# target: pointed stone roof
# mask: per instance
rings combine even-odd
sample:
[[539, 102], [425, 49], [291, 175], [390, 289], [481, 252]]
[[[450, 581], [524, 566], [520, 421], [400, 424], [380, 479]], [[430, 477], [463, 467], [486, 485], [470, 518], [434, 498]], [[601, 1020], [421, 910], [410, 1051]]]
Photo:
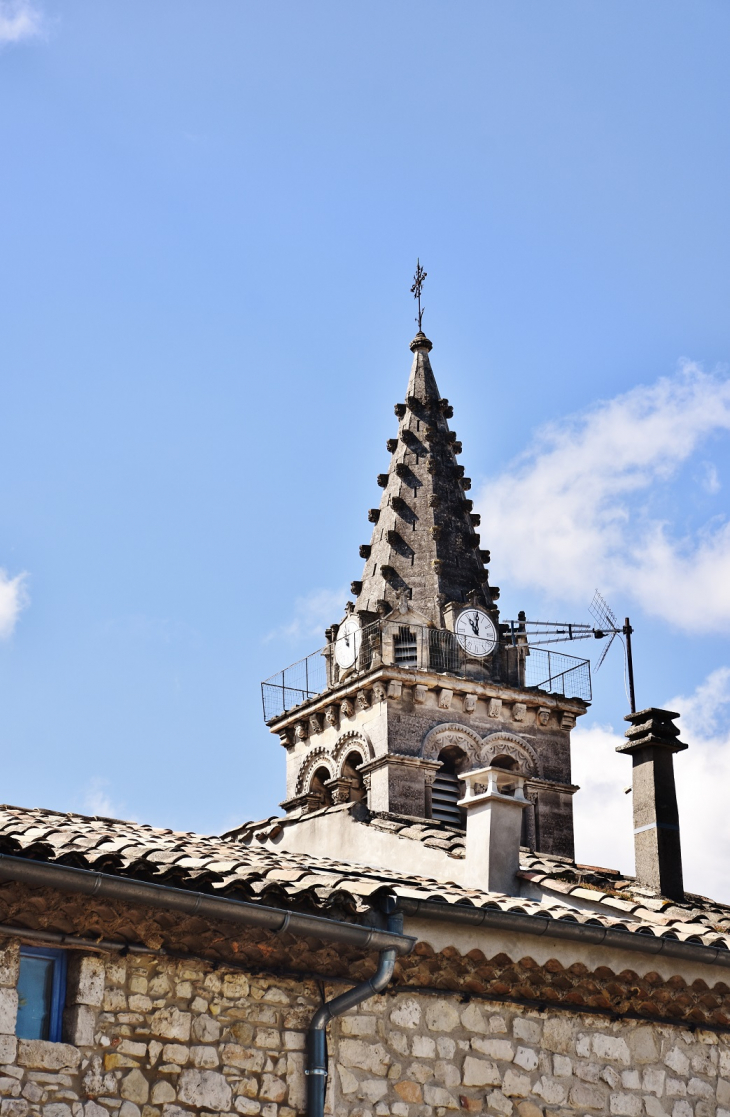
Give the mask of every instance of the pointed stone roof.
[[471, 484], [456, 459], [462, 448], [446, 421], [454, 414], [447, 400], [440, 396], [429, 358], [432, 342], [420, 332], [409, 345], [414, 355], [405, 403], [394, 407], [399, 420], [398, 438], [388, 439], [387, 447], [392, 456], [388, 473], [377, 478], [384, 490], [379, 509], [370, 509], [369, 518], [374, 524], [371, 543], [359, 549], [366, 561], [361, 583], [352, 583], [357, 596], [355, 610], [369, 620], [386, 606], [393, 608], [406, 597], [412, 610], [423, 614], [431, 624], [443, 625], [443, 608], [450, 603], [474, 603], [490, 609], [499, 592], [489, 588], [485, 565], [489, 553], [480, 549], [479, 516], [472, 513], [472, 503], [465, 495]]

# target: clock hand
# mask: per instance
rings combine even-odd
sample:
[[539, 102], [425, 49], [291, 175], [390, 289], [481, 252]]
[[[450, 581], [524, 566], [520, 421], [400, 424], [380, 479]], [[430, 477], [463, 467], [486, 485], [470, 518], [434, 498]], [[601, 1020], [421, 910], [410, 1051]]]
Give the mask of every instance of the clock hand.
[[476, 616], [467, 618], [474, 634], [477, 635], [479, 634], [479, 619], [477, 614]]

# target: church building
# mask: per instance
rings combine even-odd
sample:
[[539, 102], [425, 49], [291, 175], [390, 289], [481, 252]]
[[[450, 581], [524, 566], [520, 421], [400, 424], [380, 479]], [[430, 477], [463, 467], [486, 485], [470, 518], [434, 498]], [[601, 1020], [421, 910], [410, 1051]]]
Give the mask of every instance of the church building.
[[524, 616], [502, 621], [488, 568], [448, 403], [439, 393], [420, 320], [405, 397], [398, 405], [380, 502], [367, 513], [372, 535], [360, 548], [363, 571], [316, 652], [263, 683], [264, 718], [287, 759], [280, 814], [214, 836], [172, 831], [133, 822], [7, 805], [0, 807], [0, 1117], [299, 1117], [445, 1117], [459, 1112], [512, 1117], [730, 1117], [730, 907], [684, 890], [673, 754], [684, 749], [673, 712], [652, 708], [629, 714], [624, 752], [631, 758], [636, 876], [575, 861], [570, 734], [592, 699], [588, 661], [530, 646]]

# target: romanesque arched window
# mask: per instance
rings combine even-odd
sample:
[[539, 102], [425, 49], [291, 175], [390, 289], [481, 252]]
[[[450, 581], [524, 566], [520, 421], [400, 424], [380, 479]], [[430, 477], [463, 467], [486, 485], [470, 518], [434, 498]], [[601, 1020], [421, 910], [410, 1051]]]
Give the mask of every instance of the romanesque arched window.
[[362, 755], [357, 751], [353, 750], [347, 754], [342, 765], [342, 776], [349, 781], [350, 785], [347, 801], [354, 802], [363, 800], [366, 796], [366, 790], [364, 786], [364, 782], [359, 770], [364, 761]]

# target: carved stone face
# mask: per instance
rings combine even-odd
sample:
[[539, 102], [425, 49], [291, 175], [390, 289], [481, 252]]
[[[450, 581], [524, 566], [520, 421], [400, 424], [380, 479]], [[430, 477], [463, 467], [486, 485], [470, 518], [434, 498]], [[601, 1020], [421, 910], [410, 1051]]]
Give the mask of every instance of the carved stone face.
[[373, 692], [373, 698], [375, 702], [380, 702], [385, 700], [386, 696], [386, 689], [385, 684], [381, 682], [374, 683]]
[[337, 707], [333, 705], [326, 708], [325, 713], [325, 722], [329, 725], [337, 727], [339, 720]]

